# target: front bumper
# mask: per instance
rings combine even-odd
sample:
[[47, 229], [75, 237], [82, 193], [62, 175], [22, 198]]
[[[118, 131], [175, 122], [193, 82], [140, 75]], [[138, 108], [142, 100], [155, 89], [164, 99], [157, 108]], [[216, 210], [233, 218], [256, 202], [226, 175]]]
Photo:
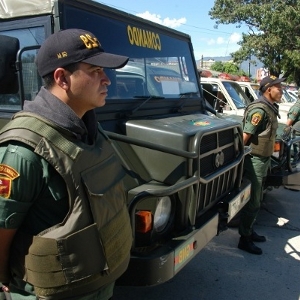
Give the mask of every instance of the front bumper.
[[[144, 255], [132, 255], [127, 271], [117, 280], [117, 285], [138, 286], [151, 286], [163, 283], [171, 279], [207, 245], [219, 232], [220, 222], [224, 222], [224, 210], [221, 214], [216, 209], [212, 209], [199, 219], [194, 229], [184, 235], [174, 238], [167, 243]], [[235, 216], [250, 199], [251, 183], [245, 179], [240, 189], [224, 198], [221, 204], [226, 204], [227, 210], [227, 223]]]

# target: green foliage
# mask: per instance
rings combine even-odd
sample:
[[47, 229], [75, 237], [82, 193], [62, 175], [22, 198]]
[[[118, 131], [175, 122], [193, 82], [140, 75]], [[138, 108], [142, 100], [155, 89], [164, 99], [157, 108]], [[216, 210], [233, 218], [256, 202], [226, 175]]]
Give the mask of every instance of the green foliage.
[[237, 64], [230, 62], [225, 62], [217, 61], [213, 63], [210, 68], [214, 71], [228, 73], [234, 75], [246, 75], [244, 71], [239, 68]]
[[240, 44], [241, 48], [236, 52], [231, 54], [235, 63], [240, 63], [252, 56], [257, 57], [272, 74], [278, 76], [282, 74], [290, 80], [295, 82], [300, 86], [300, 0], [215, 0], [214, 5], [209, 14], [211, 18], [216, 20], [216, 27], [220, 24], [236, 24], [237, 27], [245, 24], [248, 28], [248, 32], [243, 34]]
[[210, 69], [218, 72], [224, 72], [224, 69], [223, 62], [219, 61], [214, 62], [211, 66]]

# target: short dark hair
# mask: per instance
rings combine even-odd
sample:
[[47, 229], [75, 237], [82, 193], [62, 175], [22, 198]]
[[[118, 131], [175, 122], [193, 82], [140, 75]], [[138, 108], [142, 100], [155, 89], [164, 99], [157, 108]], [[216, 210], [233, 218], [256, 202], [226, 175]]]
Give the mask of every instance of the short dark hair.
[[[54, 71], [48, 74], [43, 77], [44, 85], [46, 89], [50, 89], [54, 84]], [[72, 73], [78, 69], [79, 67], [79, 63], [73, 63], [63, 67], [63, 68], [71, 73]]]

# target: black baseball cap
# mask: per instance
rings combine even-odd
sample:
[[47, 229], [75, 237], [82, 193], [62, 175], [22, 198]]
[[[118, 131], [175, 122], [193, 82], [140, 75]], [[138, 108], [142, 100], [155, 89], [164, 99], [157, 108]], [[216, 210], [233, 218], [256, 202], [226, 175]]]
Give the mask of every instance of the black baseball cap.
[[265, 92], [267, 89], [268, 88], [284, 81], [285, 81], [286, 78], [279, 78], [275, 76], [272, 75], [270, 76], [265, 77], [261, 80], [259, 90], [263, 92]]
[[53, 34], [46, 39], [39, 50], [36, 58], [36, 62], [39, 74], [42, 77], [52, 72], [59, 67], [63, 67], [78, 62], [83, 62], [98, 66], [105, 68], [115, 69], [123, 67], [128, 62], [129, 58], [125, 56], [118, 55], [105, 52], [95, 35], [88, 31], [74, 28], [75, 29], [68, 29], [59, 31]]

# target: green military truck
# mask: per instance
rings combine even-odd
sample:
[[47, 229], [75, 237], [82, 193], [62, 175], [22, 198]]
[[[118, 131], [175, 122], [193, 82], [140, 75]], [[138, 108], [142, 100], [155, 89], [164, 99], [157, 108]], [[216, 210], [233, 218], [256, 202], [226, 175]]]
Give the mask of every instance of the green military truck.
[[198, 75], [190, 36], [89, 0], [27, 0], [1, 0], [0, 8], [0, 126], [6, 123], [13, 114], [21, 109], [25, 100], [33, 100], [42, 84], [34, 63], [40, 45], [52, 32], [68, 28], [82, 28], [92, 32], [98, 37], [105, 51], [131, 57], [125, 68], [106, 71], [111, 81], [105, 106], [96, 110], [98, 120], [111, 140], [126, 170], [125, 182], [134, 239], [131, 252], [131, 259], [128, 269], [117, 284], [143, 286], [156, 285], [167, 281], [177, 274], [210, 240], [221, 232], [249, 199], [251, 184], [242, 178], [244, 156], [250, 151], [242, 143], [242, 131], [240, 123], [217, 118], [213, 111], [204, 101]]

